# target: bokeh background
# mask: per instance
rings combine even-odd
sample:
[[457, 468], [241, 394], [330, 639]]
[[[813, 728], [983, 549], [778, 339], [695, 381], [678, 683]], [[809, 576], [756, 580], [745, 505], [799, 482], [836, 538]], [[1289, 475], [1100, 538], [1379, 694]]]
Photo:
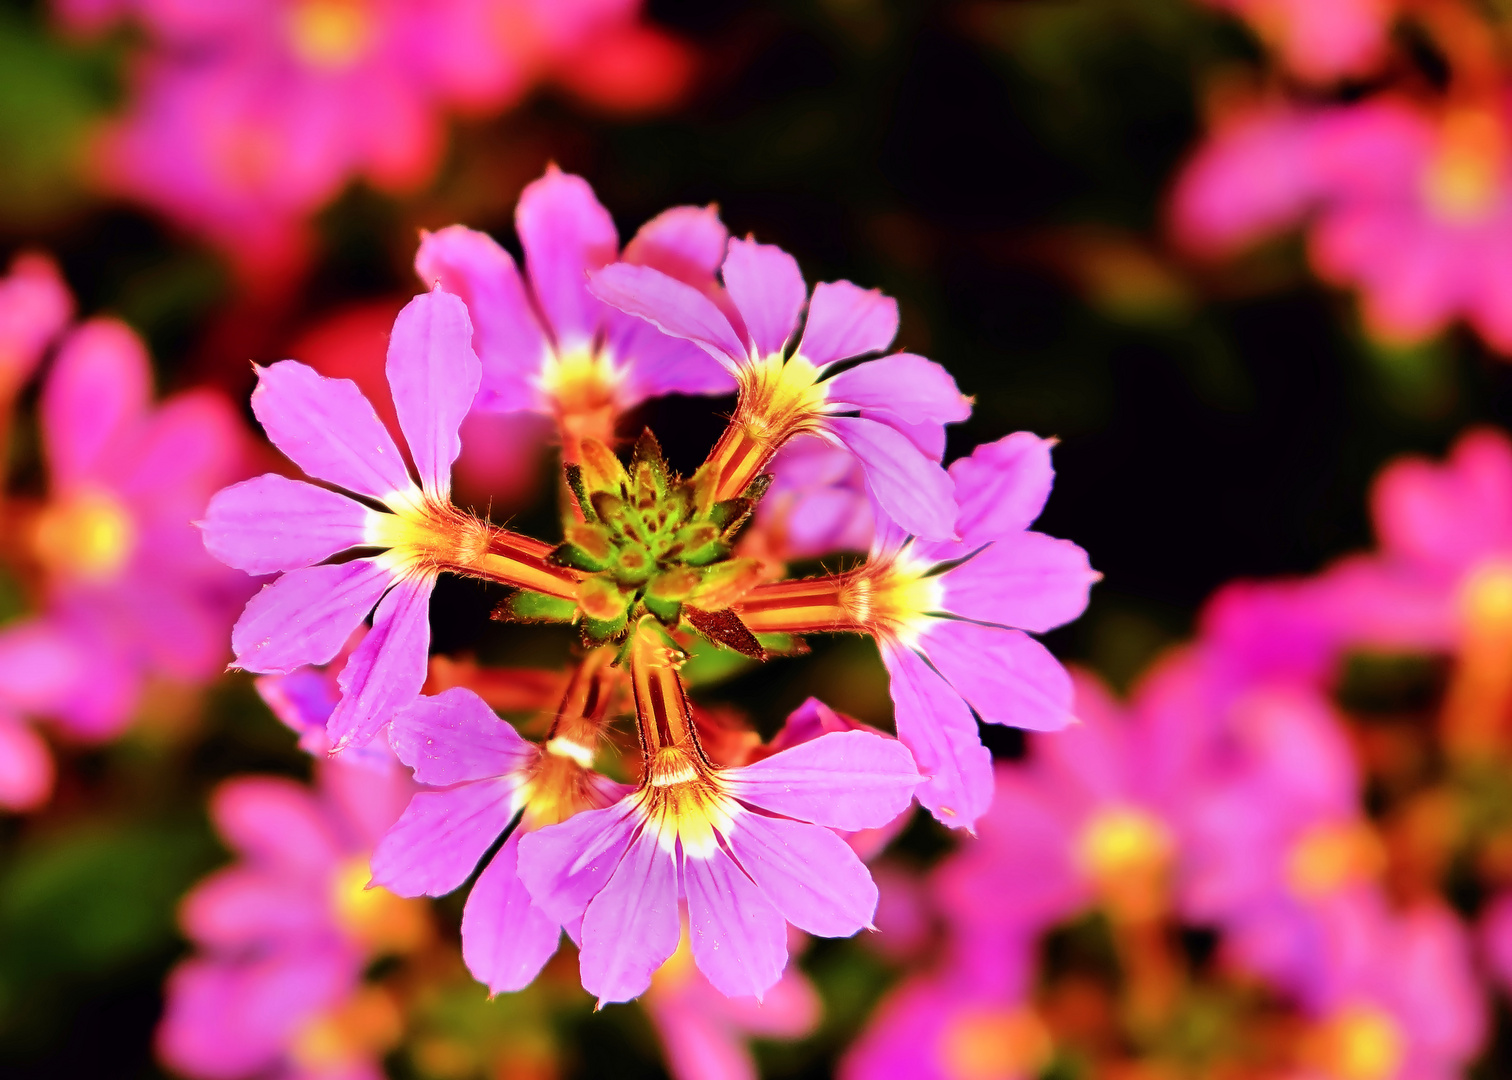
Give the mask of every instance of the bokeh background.
[[[1410, 345], [1372, 340], [1347, 293], [1318, 282], [1295, 235], [1233, 261], [1201, 261], [1180, 253], [1168, 229], [1171, 184], [1208, 129], [1212, 97], [1270, 63], [1243, 23], [1197, 0], [649, 0], [643, 18], [678, 43], [659, 88], [637, 103], [547, 78], [507, 106], [451, 119], [435, 176], [398, 195], [355, 180], [314, 210], [304, 256], [249, 270], [220, 243], [103, 183], [94, 139], [127, 106], [146, 31], [130, 22], [85, 35], [42, 2], [0, 3], [0, 258], [28, 249], [51, 253], [84, 314], [118, 315], [147, 339], [162, 393], [209, 385], [245, 404], [253, 361], [321, 357], [334, 366], [369, 364], [394, 311], [417, 287], [410, 267], [418, 230], [460, 221], [512, 242], [511, 217], [518, 192], [550, 162], [587, 177], [625, 235], [670, 204], [717, 202], [732, 232], [784, 245], [814, 281], [848, 277], [899, 298], [903, 346], [946, 364], [977, 407], [951, 434], [951, 455], [1021, 428], [1058, 438], [1056, 490], [1039, 527], [1082, 544], [1104, 577], [1084, 618], [1047, 638], [1054, 651], [1126, 689], [1163, 648], [1190, 636], [1203, 599], [1232, 578], [1308, 573], [1372, 541], [1366, 489], [1385, 461], [1410, 450], [1441, 456], [1467, 425], [1512, 422], [1512, 367], [1462, 326]], [[309, 763], [240, 675], [195, 688], [153, 683], [128, 733], [99, 747], [56, 738], [57, 789], [42, 809], [0, 816], [0, 1075], [17, 1078], [162, 1076], [151, 1048], [165, 973], [184, 953], [174, 906], [194, 881], [227, 859], [204, 815], [208, 793], [224, 778], [249, 771], [308, 777]], [[654, 1033], [635, 1008], [590, 1012], [586, 998], [562, 991], [523, 1021], [507, 999], [483, 1009], [480, 989], [464, 1024], [483, 1032], [550, 1023], [561, 1052], [555, 1076], [664, 1076]], [[808, 1039], [757, 1048], [768, 1076], [826, 1077], [898, 969], [876, 949], [823, 942], [802, 961], [826, 1000], [825, 1022]], [[811, 692], [861, 719], [886, 725], [891, 707], [869, 644], [822, 644], [819, 663], [792, 661], [720, 684], [709, 699], [742, 702], [768, 731]], [[544, 649], [485, 619], [494, 597], [454, 581], [438, 595], [436, 650], [517, 663]], [[718, 432], [725, 404], [668, 400], [645, 410], [676, 463], [691, 469]], [[10, 491], [35, 497], [44, 485], [32, 386], [22, 391], [9, 451]], [[942, 830], [916, 822], [900, 841], [902, 865], [926, 866], [950, 845]], [[25, 590], [0, 572], [0, 621], [23, 615]], [[1001, 729], [987, 733], [1000, 757], [1022, 756], [1023, 738]], [[1296, 94], [1337, 100], [1368, 92], [1369, 82]], [[530, 522], [530, 483], [518, 481], [521, 521]], [[400, 1055], [395, 1075], [430, 1075]], [[1506, 1075], [1491, 1056], [1479, 1075]]]

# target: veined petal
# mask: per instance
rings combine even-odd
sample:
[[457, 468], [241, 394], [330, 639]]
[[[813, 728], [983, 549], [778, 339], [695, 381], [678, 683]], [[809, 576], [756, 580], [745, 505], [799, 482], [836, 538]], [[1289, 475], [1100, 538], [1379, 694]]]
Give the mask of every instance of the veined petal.
[[441, 790], [420, 791], [414, 795], [402, 815], [377, 844], [371, 862], [373, 882], [401, 896], [444, 895], [464, 883], [488, 849], [504, 831], [516, 812], [513, 796], [518, 784], [510, 777], [464, 783]]
[[518, 870], [535, 903], [551, 917], [566, 926], [581, 918], [591, 899], [603, 889], [642, 822], [629, 799], [603, 809], [580, 812], [564, 822], [527, 835], [521, 839]]
[[474, 977], [488, 986], [491, 994], [522, 990], [529, 985], [558, 948], [562, 927], [534, 904], [517, 873], [517, 861], [520, 832], [512, 834], [476, 880], [464, 909], [461, 926], [463, 959]]
[[399, 759], [413, 768], [416, 782], [436, 787], [519, 773], [535, 758], [536, 748], [520, 736], [511, 724], [499, 718], [475, 692], [459, 686], [434, 696], [420, 698], [393, 718], [389, 741]]
[[897, 301], [876, 290], [863, 289], [847, 281], [819, 283], [811, 297], [804, 335], [797, 352], [821, 368], [841, 360], [883, 351], [890, 346], [897, 334], [899, 322]]
[[399, 421], [426, 494], [439, 502], [449, 500], [451, 466], [461, 451], [458, 429], [471, 408], [481, 380], [481, 366], [471, 344], [473, 331], [466, 306], [458, 296], [437, 290], [415, 297], [399, 314], [393, 326], [387, 356], [386, 371]]
[[942, 575], [944, 610], [971, 619], [1040, 633], [1071, 621], [1085, 610], [1091, 585], [1101, 578], [1090, 566], [1085, 550], [1071, 542], [1028, 531], [1006, 535], [966, 562]]
[[[783, 916], [758, 886], [721, 850], [716, 849], [708, 858], [685, 858], [683, 862], [691, 949], [696, 964], [715, 988], [729, 997], [760, 996], [780, 979], [787, 961], [787, 931]], [[741, 825], [752, 815], [742, 815]]]
[[758, 356], [764, 357], [781, 352], [796, 328], [807, 294], [807, 287], [797, 263], [791, 255], [777, 247], [748, 240], [732, 239], [722, 269], [724, 283], [750, 334]]
[[231, 634], [236, 667], [264, 674], [286, 674], [303, 665], [321, 665], [330, 661], [394, 581], [395, 572], [375, 559], [361, 559], [342, 564], [314, 566], [293, 570], [261, 589], [248, 603]]
[[351, 656], [337, 680], [343, 695], [326, 728], [335, 753], [348, 746], [365, 746], [399, 710], [409, 705], [419, 694], [426, 678], [430, 638], [429, 601], [437, 577], [433, 572], [412, 574], [395, 584], [377, 608], [371, 630]]
[[868, 488], [881, 509], [907, 532], [926, 539], [943, 540], [953, 537], [956, 513], [952, 481], [941, 466], [927, 457], [903, 434], [880, 422], [863, 418], [827, 417], [823, 426], [856, 455], [863, 465]]
[[709, 298], [695, 288], [648, 267], [617, 263], [589, 275], [591, 290], [595, 296], [619, 310], [650, 322], [666, 334], [694, 342], [734, 375], [748, 360], [747, 350], [727, 318]]
[[549, 166], [545, 175], [524, 188], [517, 205], [515, 221], [526, 258], [526, 268], [538, 303], [556, 337], [558, 348], [564, 351], [588, 344], [595, 336], [603, 314], [598, 301], [588, 292], [586, 274], [614, 261], [618, 251], [618, 235], [611, 218], [582, 177], [562, 172], [554, 166]]
[[820, 826], [751, 814], [741, 815], [728, 840], [734, 853], [761, 891], [787, 921], [812, 935], [843, 938], [871, 925], [879, 893], [866, 867], [847, 844], [834, 833]]
[[676, 949], [680, 934], [677, 871], [672, 854], [662, 849], [654, 836], [645, 831], [630, 845], [601, 892], [588, 904], [583, 920], [580, 965], [582, 986], [602, 1003], [631, 1000], [649, 987], [652, 974]]
[[936, 619], [920, 640], [931, 662], [985, 721], [1038, 731], [1054, 731], [1064, 727], [1072, 721], [1073, 690], [1069, 674], [1044, 646], [1021, 631], [954, 620]]
[[897, 643], [882, 643], [882, 655], [890, 676], [890, 693], [895, 706], [895, 724], [899, 739], [911, 750], [919, 769], [929, 779], [916, 790], [916, 797], [942, 823], [955, 828], [970, 828], [989, 806], [993, 790], [992, 757], [980, 740], [975, 719], [964, 700], [913, 651]]
[[956, 498], [960, 508], [957, 530], [965, 542], [973, 546], [1025, 530], [1041, 513], [1052, 489], [1055, 472], [1050, 458], [1054, 440], [1040, 438], [1029, 432], [1019, 432], [976, 448], [971, 455], [953, 462], [948, 471], [956, 484]]
[[40, 401], [41, 424], [49, 468], [55, 485], [69, 486], [90, 476], [106, 463], [103, 458], [111, 444], [128, 433], [146, 414], [151, 393], [151, 369], [146, 350], [139, 337], [123, 323], [108, 319], [93, 319], [73, 330], [63, 342], [45, 382]]
[[651, 267], [679, 280], [695, 285], [705, 282], [712, 283], [714, 275], [725, 257], [729, 233], [720, 219], [716, 205], [704, 207], [688, 206], [674, 207], [662, 212], [643, 225], [625, 247], [621, 257], [624, 262]]
[[386, 500], [397, 492], [411, 493], [417, 502], [419, 493], [409, 475], [397, 447], [366, 398], [351, 380], [325, 378], [298, 361], [287, 360], [257, 369], [258, 383], [251, 396], [252, 409], [275, 446], [309, 475], [375, 499]]
[[363, 544], [369, 508], [339, 493], [271, 473], [224, 488], [212, 497], [201, 524], [206, 548], [219, 561], [253, 575], [296, 569], [314, 564], [342, 550]]
[[849, 831], [884, 826], [907, 808], [922, 779], [907, 748], [897, 741], [865, 731], [831, 732], [752, 764], [725, 770], [720, 779], [732, 796], [750, 804], [803, 821]]
[[473, 345], [482, 366], [482, 380], [476, 407], [497, 413], [539, 409], [541, 395], [534, 381], [551, 346], [532, 308], [521, 276], [510, 254], [488, 235], [458, 225], [423, 234], [415, 262], [416, 273], [428, 287], [439, 283], [445, 290], [460, 297], [467, 306], [473, 327]]
[[913, 354], [897, 353], [859, 364], [839, 373], [824, 383], [830, 404], [854, 406], [866, 415], [879, 414], [907, 425], [952, 423], [967, 419], [971, 411], [971, 400], [960, 393], [954, 380], [942, 365]]

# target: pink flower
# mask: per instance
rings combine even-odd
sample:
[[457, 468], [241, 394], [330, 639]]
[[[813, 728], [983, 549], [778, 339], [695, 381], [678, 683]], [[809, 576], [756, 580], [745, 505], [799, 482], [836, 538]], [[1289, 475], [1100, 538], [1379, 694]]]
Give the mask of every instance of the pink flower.
[[[0, 279], [0, 414], [8, 412], [16, 394], [38, 365], [47, 349], [70, 322], [74, 307], [73, 299], [51, 258], [41, 254], [21, 253], [13, 259], [8, 275]], [[4, 429], [7, 417], [0, 415], [0, 430]]]
[[40, 612], [0, 630], [0, 700], [17, 712], [54, 718], [77, 736], [96, 739], [115, 733], [129, 720], [146, 677], [163, 677], [188, 682], [207, 681], [224, 664], [223, 633], [247, 591], [241, 582], [208, 557], [191, 525], [215, 489], [242, 472], [245, 451], [241, 426], [228, 402], [211, 391], [195, 391], [175, 396], [155, 408], [151, 403], [151, 370], [142, 343], [125, 325], [98, 318], [77, 327], [64, 340], [41, 392], [40, 419], [49, 480], [46, 502], [19, 528], [19, 538], [41, 571]]
[[750, 1037], [791, 1040], [810, 1034], [820, 1021], [820, 999], [802, 973], [790, 967], [759, 1001], [753, 998], [730, 998], [717, 991], [694, 965], [689, 936], [685, 927], [676, 952], [653, 976], [650, 988], [640, 1001], [661, 1039], [669, 1072], [675, 1080], [757, 1080], [758, 1072], [744, 1041]]
[[[372, 629], [341, 672], [342, 697], [327, 723], [334, 750], [364, 745], [419, 693], [425, 679], [429, 641], [429, 598], [440, 570], [495, 561], [516, 565], [510, 556], [493, 552], [503, 534], [450, 504], [450, 468], [460, 449], [457, 432], [478, 388], [481, 368], [470, 346], [471, 328], [463, 302], [440, 290], [414, 298], [394, 323], [387, 369], [399, 421], [421, 480], [416, 485], [386, 428], [351, 381], [327, 379], [292, 359], [259, 369], [252, 407], [272, 442], [308, 474], [385, 506], [381, 512], [347, 495], [270, 473], [217, 493], [203, 521], [205, 547], [223, 562], [253, 574], [284, 573], [250, 601], [231, 634], [237, 667], [273, 675], [329, 662], [376, 604]], [[536, 588], [562, 588], [562, 580], [539, 564], [548, 545], [529, 543], [516, 553], [532, 564], [525, 578]], [[322, 561], [353, 547], [377, 547], [381, 554], [335, 564]]]
[[362, 983], [363, 969], [376, 957], [406, 953], [426, 943], [433, 931], [424, 907], [368, 887], [368, 855], [376, 838], [398, 814], [411, 786], [393, 762], [383, 774], [339, 762], [321, 762], [317, 790], [277, 777], [241, 777], [222, 784], [211, 801], [215, 827], [240, 860], [201, 882], [184, 900], [179, 921], [199, 951], [169, 976], [165, 1014], [157, 1033], [158, 1053], [167, 1066], [187, 1076], [215, 1080], [266, 1075], [380, 1077], [379, 1059], [400, 1036], [402, 1021], [396, 1000], [382, 985]]
[[949, 467], [960, 512], [953, 527], [961, 539], [942, 543], [904, 537], [895, 525], [879, 526], [868, 563], [846, 574], [758, 586], [734, 607], [748, 627], [759, 632], [853, 631], [875, 636], [890, 675], [897, 733], [930, 779], [918, 791], [919, 800], [947, 825], [970, 828], [993, 797], [991, 759], [977, 732], [976, 718], [1036, 730], [1054, 730], [1071, 721], [1071, 682], [1057, 660], [1026, 632], [1043, 632], [1077, 617], [1086, 606], [1090, 585], [1098, 579], [1079, 546], [1028, 530], [1048, 498], [1053, 480], [1049, 441], [1023, 432], [984, 446]]
[[774, 478], [756, 511], [756, 525], [765, 538], [770, 555], [785, 561], [814, 558], [842, 551], [866, 551], [871, 547], [874, 531], [872, 503], [866, 492], [864, 469], [849, 451], [813, 436], [797, 436], [784, 446], [773, 459], [769, 470]]
[[[790, 437], [809, 433], [846, 448], [862, 462], [868, 490], [883, 510], [908, 532], [930, 539], [950, 539], [955, 515], [950, 481], [938, 463], [944, 449], [943, 424], [966, 419], [971, 407], [945, 369], [919, 356], [897, 352], [831, 373], [836, 364], [881, 352], [891, 345], [899, 328], [896, 302], [847, 282], [820, 283], [811, 297], [795, 260], [780, 248], [732, 239], [720, 272], [736, 311], [729, 315], [704, 293], [652, 267], [620, 262], [590, 275], [594, 295], [625, 312], [646, 319], [667, 334], [696, 344], [728, 371], [740, 386], [740, 401], [731, 424], [705, 465], [717, 478], [716, 500], [740, 496]], [[788, 354], [807, 302], [803, 336]]]
[[1357, 104], [1314, 109], [1262, 109], [1234, 118], [1199, 151], [1178, 182], [1172, 203], [1177, 235], [1198, 251], [1224, 252], [1306, 219], [1310, 258], [1320, 277], [1360, 292], [1364, 322], [1373, 335], [1391, 342], [1414, 342], [1439, 333], [1456, 319], [1465, 318], [1496, 350], [1512, 352], [1512, 175], [1509, 170], [1506, 110], [1459, 108], [1436, 112], [1399, 98], [1381, 97]]
[[787, 923], [820, 937], [848, 936], [869, 925], [877, 903], [877, 891], [863, 863], [832, 830], [853, 831], [885, 825], [906, 807], [919, 780], [909, 753], [896, 741], [862, 731], [833, 732], [747, 766], [717, 769], [701, 754], [677, 671], [678, 656], [665, 637], [643, 621], [630, 642], [630, 660], [645, 767], [638, 789], [608, 808], [587, 811], [521, 839], [518, 872], [535, 904], [561, 925], [581, 924], [581, 976], [584, 987], [602, 1002], [628, 1000], [646, 991], [653, 973], [677, 948], [684, 901], [694, 962], [717, 990], [731, 997], [761, 996], [779, 980], [787, 961]]
[[459, 688], [419, 700], [395, 718], [390, 736], [396, 755], [413, 768], [416, 781], [425, 785], [379, 844], [373, 858], [374, 881], [402, 896], [443, 895], [462, 885], [502, 834], [508, 837], [477, 878], [462, 914], [463, 957], [472, 973], [495, 993], [519, 990], [530, 984], [558, 947], [563, 920], [553, 918], [525, 891], [518, 869], [521, 838], [533, 830], [559, 822], [577, 812], [611, 804], [626, 789], [591, 769], [611, 692], [605, 678], [612, 648], [594, 654], [569, 685], [549, 738], [540, 747], [525, 741], [473, 692]]
[[647, 398], [670, 393], [717, 394], [734, 390], [732, 376], [694, 344], [661, 334], [645, 322], [609, 307], [589, 293], [587, 275], [621, 258], [634, 265], [654, 267], [704, 294], [711, 293], [728, 236], [714, 208], [672, 208], [644, 225], [621, 253], [614, 223], [583, 178], [551, 168], [522, 192], [516, 211], [516, 227], [525, 252], [526, 274], [522, 277], [510, 255], [487, 235], [457, 225], [424, 235], [414, 265], [426, 284], [438, 283], [467, 301], [475, 329], [474, 342], [485, 372], [476, 408], [494, 412], [534, 412], [558, 419], [567, 437], [613, 441], [614, 419]]
[[1277, 51], [1283, 64], [1299, 77], [1316, 83], [1374, 73], [1384, 59], [1396, 5], [1395, 0], [1207, 0], [1211, 5], [1228, 10], [1247, 21], [1263, 41]]
[[55, 775], [53, 760], [46, 744], [33, 728], [16, 717], [0, 712], [0, 809], [16, 812], [32, 810], [46, 802], [51, 794]]

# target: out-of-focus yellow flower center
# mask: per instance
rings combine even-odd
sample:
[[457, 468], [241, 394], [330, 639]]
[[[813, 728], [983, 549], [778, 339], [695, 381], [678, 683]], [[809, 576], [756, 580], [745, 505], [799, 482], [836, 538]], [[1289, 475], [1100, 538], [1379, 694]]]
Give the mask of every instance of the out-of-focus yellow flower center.
[[1402, 1064], [1405, 1050], [1403, 1036], [1396, 1022], [1381, 1010], [1366, 1005], [1343, 1009], [1325, 1024], [1319, 1034], [1318, 1049], [1319, 1064], [1326, 1073], [1337, 1080], [1388, 1080], [1396, 1075]]
[[1308, 831], [1293, 845], [1287, 855], [1285, 869], [1287, 884], [1296, 896], [1306, 899], [1325, 897], [1346, 885], [1374, 878], [1384, 869], [1386, 854], [1380, 839], [1365, 821], [1326, 824]]
[[594, 808], [601, 803], [595, 797], [590, 781], [594, 750], [562, 735], [549, 741], [523, 784], [516, 790], [515, 807], [524, 811], [521, 828], [532, 831], [560, 823], [582, 810]]
[[136, 532], [133, 520], [123, 505], [109, 494], [97, 491], [80, 493], [49, 504], [43, 509], [35, 523], [33, 538], [35, 552], [41, 562], [59, 575], [98, 581], [115, 577], [128, 562], [135, 548]]
[[1079, 865], [1097, 889], [1112, 915], [1127, 920], [1139, 920], [1152, 917], [1163, 908], [1167, 872], [1175, 847], [1174, 840], [1166, 826], [1154, 816], [1136, 808], [1124, 806], [1098, 811], [1082, 828], [1075, 850]]
[[1480, 567], [1470, 574], [1461, 588], [1459, 604], [1463, 620], [1470, 632], [1512, 633], [1512, 564], [1493, 562]]
[[687, 983], [695, 970], [693, 957], [691, 951], [691, 940], [685, 924], [682, 929], [677, 949], [673, 953], [653, 975], [653, 991], [674, 991]]
[[1045, 1025], [1031, 1009], [1000, 1009], [967, 1011], [952, 1019], [942, 1034], [940, 1048], [941, 1063], [951, 1080], [1012, 1080], [1037, 1074], [1049, 1060], [1052, 1048], [1050, 1035]]
[[366, 0], [295, 0], [288, 14], [289, 40], [295, 54], [304, 62], [315, 68], [331, 71], [348, 68], [362, 58], [372, 44], [376, 28]]
[[579, 347], [560, 353], [548, 351], [538, 378], [538, 383], [544, 393], [551, 398], [561, 413], [589, 413], [613, 404], [617, 390], [624, 377], [624, 371], [618, 368], [608, 350], [594, 350], [588, 347]]
[[378, 1056], [397, 1045], [403, 1033], [403, 1015], [391, 995], [380, 987], [368, 986], [358, 989], [349, 1000], [330, 1012], [321, 1014], [306, 1022], [290, 1042], [289, 1055], [296, 1067], [311, 1072], [330, 1071]]
[[1470, 223], [1483, 219], [1498, 203], [1502, 185], [1505, 132], [1499, 120], [1489, 113], [1479, 110], [1460, 110], [1449, 114], [1443, 121], [1439, 146], [1423, 178], [1423, 193], [1430, 210], [1443, 220], [1455, 223]]
[[680, 746], [665, 746], [655, 752], [648, 765], [646, 781], [639, 793], [639, 806], [647, 824], [664, 850], [672, 852], [680, 839], [684, 856], [694, 858], [709, 858], [718, 846], [718, 835], [728, 836], [741, 809], [738, 803], [723, 792], [716, 777], [696, 763], [691, 752]]
[[379, 886], [366, 888], [371, 876], [368, 860], [359, 857], [349, 861], [339, 868], [332, 879], [331, 892], [334, 915], [339, 926], [350, 936], [376, 952], [397, 953], [412, 951], [428, 939], [431, 929], [426, 907], [420, 901], [400, 898]]

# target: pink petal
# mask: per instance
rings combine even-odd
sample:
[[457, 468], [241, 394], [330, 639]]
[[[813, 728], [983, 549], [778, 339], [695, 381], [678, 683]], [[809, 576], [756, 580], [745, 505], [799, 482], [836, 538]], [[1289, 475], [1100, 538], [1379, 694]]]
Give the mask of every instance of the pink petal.
[[821, 368], [841, 360], [880, 352], [889, 347], [897, 334], [899, 322], [897, 302], [876, 290], [865, 290], [847, 281], [821, 283], [816, 286], [810, 304], [804, 335], [797, 352]]
[[398, 418], [426, 494], [441, 503], [449, 500], [451, 466], [462, 450], [457, 430], [471, 408], [481, 380], [481, 367], [470, 343], [473, 331], [466, 306], [457, 296], [438, 290], [415, 297], [397, 316], [390, 339], [386, 369]]
[[522, 280], [512, 257], [488, 235], [458, 225], [423, 234], [415, 262], [416, 272], [427, 286], [439, 284], [448, 292], [460, 297], [466, 303], [473, 327], [473, 346], [482, 364], [482, 381], [476, 408], [496, 412], [532, 411], [540, 407], [540, 393], [533, 381], [551, 347], [533, 311]]
[[31, 810], [47, 801], [52, 791], [55, 775], [53, 760], [45, 741], [26, 723], [0, 714], [0, 809], [15, 812]]
[[921, 643], [930, 661], [984, 721], [1038, 731], [1057, 731], [1072, 721], [1073, 690], [1069, 674], [1041, 644], [1020, 631], [953, 620], [933, 620]]
[[848, 831], [883, 826], [907, 808], [921, 779], [908, 749], [893, 739], [863, 731], [834, 731], [749, 765], [728, 769], [720, 775], [731, 795], [740, 800], [792, 818]]
[[361, 559], [342, 564], [314, 566], [291, 571], [260, 590], [249, 602], [231, 634], [236, 667], [260, 673], [286, 674], [303, 665], [320, 665], [329, 662], [395, 579], [392, 571], [374, 559]]
[[722, 269], [724, 283], [749, 332], [758, 357], [781, 353], [796, 328], [807, 294], [807, 288], [796, 260], [778, 247], [747, 240], [732, 239]]
[[761, 996], [781, 978], [787, 959], [787, 929], [782, 915], [762, 891], [723, 851], [717, 850], [708, 859], [685, 857], [683, 865], [687, 902], [689, 936], [695, 963], [715, 988], [729, 997]]
[[471, 875], [478, 862], [508, 826], [516, 811], [513, 800], [517, 784], [513, 779], [494, 779], [464, 783], [442, 790], [424, 790], [415, 794], [403, 814], [377, 845], [372, 857], [372, 881], [401, 896], [443, 895], [459, 887]]
[[611, 218], [596, 198], [589, 184], [582, 178], [549, 166], [545, 175], [524, 188], [516, 208], [516, 226], [526, 257], [526, 267], [537, 301], [555, 335], [559, 351], [587, 346], [594, 338], [604, 313], [587, 289], [587, 274], [614, 261], [618, 251], [618, 236]]
[[616, 263], [590, 275], [591, 290], [595, 296], [617, 309], [650, 322], [666, 334], [694, 342], [733, 374], [748, 360], [747, 350], [725, 316], [713, 302], [700, 291], [651, 268]]
[[976, 448], [970, 456], [953, 462], [948, 471], [955, 483], [955, 496], [960, 508], [957, 529], [963, 540], [973, 546], [1024, 530], [1039, 516], [1050, 494], [1054, 478], [1050, 455], [1055, 440], [1042, 439], [1028, 432], [1019, 432]]
[[602, 1003], [630, 1000], [648, 989], [653, 972], [676, 950], [680, 933], [677, 872], [673, 857], [648, 833], [643, 833], [624, 854], [601, 892], [588, 905], [583, 919], [580, 969], [582, 986]]
[[737, 859], [765, 896], [787, 921], [811, 934], [824, 937], [847, 937], [870, 925], [876, 911], [878, 892], [866, 867], [844, 841], [824, 827], [747, 813], [739, 817], [727, 840]]
[[222, 869], [197, 884], [184, 898], [179, 911], [179, 922], [186, 936], [200, 945], [226, 951], [237, 951], [310, 939], [333, 932], [333, 918], [325, 882], [239, 865]]
[[624, 248], [621, 258], [624, 262], [651, 267], [679, 280], [696, 286], [706, 281], [712, 285], [714, 275], [725, 257], [729, 234], [719, 217], [717, 205], [703, 207], [681, 206], [668, 209], [646, 223]]
[[142, 341], [128, 326], [114, 320], [94, 319], [75, 329], [63, 342], [43, 388], [40, 406], [42, 428], [50, 471], [55, 485], [72, 486], [111, 464], [107, 456], [113, 444], [129, 434], [145, 417], [151, 393], [151, 366]]
[[371, 631], [353, 653], [337, 680], [343, 695], [326, 726], [335, 754], [349, 745], [364, 746], [399, 712], [419, 695], [427, 674], [430, 639], [429, 602], [436, 578], [433, 572], [415, 574], [396, 583], [377, 607]]
[[911, 534], [927, 539], [942, 540], [953, 537], [956, 512], [952, 482], [941, 466], [924, 455], [907, 437], [888, 425], [864, 418], [829, 417], [824, 420], [824, 427], [855, 454], [864, 467], [867, 486], [879, 506], [902, 528]]
[[251, 396], [252, 409], [274, 445], [310, 476], [328, 482], [381, 501], [396, 492], [413, 492], [414, 487], [398, 449], [369, 402], [351, 380], [325, 378], [301, 363], [287, 359], [258, 370], [258, 384]]
[[941, 365], [914, 354], [898, 353], [861, 363], [841, 372], [823, 384], [830, 404], [854, 406], [866, 415], [907, 425], [937, 425], [965, 420], [971, 413], [971, 399], [960, 393], [954, 379]]
[[389, 741], [400, 760], [413, 768], [416, 782], [436, 787], [518, 773], [534, 759], [538, 749], [519, 735], [511, 724], [499, 718], [475, 692], [458, 686], [434, 696], [420, 698], [393, 719]]
[[916, 796], [942, 823], [954, 828], [970, 828], [991, 802], [993, 786], [991, 755], [980, 741], [975, 718], [961, 697], [915, 653], [900, 644], [882, 643], [882, 655], [890, 676], [890, 691], [895, 707], [895, 724], [900, 741], [911, 751], [920, 771], [929, 779], [916, 790]]
[[282, 872], [312, 878], [323, 878], [340, 860], [344, 852], [326, 813], [308, 787], [284, 778], [249, 776], [225, 781], [212, 794], [209, 813], [217, 831], [230, 847], [253, 863], [275, 868]]
[[[668, 1073], [677, 1080], [759, 1080], [759, 1073], [744, 1040], [723, 1018], [709, 1015], [702, 1000], [691, 1000], [689, 993], [667, 998], [654, 990], [641, 1002], [661, 1040]], [[704, 983], [703, 997], [713, 994]]]
[[1090, 568], [1086, 552], [1076, 544], [1034, 532], [1020, 532], [999, 539], [965, 563], [943, 575], [945, 611], [967, 618], [1041, 633], [1077, 618], [1086, 608], [1090, 586], [1101, 577]]
[[211, 500], [201, 523], [206, 549], [221, 562], [251, 574], [263, 574], [305, 567], [364, 542], [369, 509], [339, 493], [270, 473], [221, 490]]
[[565, 926], [582, 917], [592, 898], [600, 892], [619, 863], [642, 820], [627, 800], [605, 808], [581, 812], [564, 822], [522, 837], [517, 870], [536, 904], [551, 917]]
[[463, 958], [474, 977], [488, 986], [491, 994], [522, 990], [531, 983], [558, 948], [562, 928], [533, 903], [517, 874], [517, 862], [520, 834], [517, 830], [504, 844], [476, 881], [464, 909], [461, 928]]
[[[73, 315], [73, 299], [53, 260], [47, 256], [32, 252], [23, 252], [15, 257], [6, 276], [0, 279], [0, 393], [10, 397], [28, 379], [50, 344], [67, 326]], [[722, 239], [714, 262], [716, 268], [724, 246]]]

